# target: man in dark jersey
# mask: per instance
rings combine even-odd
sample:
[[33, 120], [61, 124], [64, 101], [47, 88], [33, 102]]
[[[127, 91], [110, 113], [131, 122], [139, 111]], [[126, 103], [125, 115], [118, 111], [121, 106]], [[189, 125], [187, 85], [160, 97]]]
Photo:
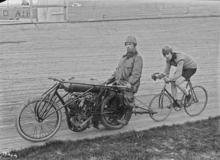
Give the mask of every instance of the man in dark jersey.
[[[164, 72], [158, 75], [156, 78], [164, 78], [164, 81], [167, 82], [171, 82], [171, 91], [174, 99], [177, 100], [177, 87], [184, 93], [186, 94], [186, 98], [188, 103], [190, 103], [192, 99], [191, 96], [186, 88], [183, 84], [183, 82], [190, 78], [193, 74], [194, 75], [197, 69], [197, 65], [193, 58], [189, 55], [184, 53], [179, 53], [173, 52], [172, 48], [170, 46], [166, 46], [162, 49], [162, 53], [163, 55], [166, 59], [166, 66]], [[171, 66], [173, 66], [177, 67], [175, 72], [174, 75], [169, 77]], [[172, 105], [177, 106], [180, 104], [175, 103]]]

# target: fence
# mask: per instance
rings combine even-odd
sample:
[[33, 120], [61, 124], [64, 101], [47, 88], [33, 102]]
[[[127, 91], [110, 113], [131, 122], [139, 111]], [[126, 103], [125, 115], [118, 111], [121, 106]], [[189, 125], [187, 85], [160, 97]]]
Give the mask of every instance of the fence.
[[220, 1], [211, 1], [189, 0], [171, 0], [169, 1], [163, 0], [112, 0], [87, 0], [83, 1], [78, 1], [78, 3], [71, 3], [69, 9], [69, 21], [75, 22], [78, 21], [94, 21], [117, 20], [142, 19], [155, 18], [181, 17], [218, 16], [220, 15]]
[[[119, 0], [86, 0], [82, 1], [58, 0], [30, 0], [30, 5], [21, 5], [21, 3], [9, 3], [9, 1], [5, 2], [0, 7], [0, 19], [6, 20], [13, 19], [18, 19], [36, 23], [41, 22], [63, 22], [67, 21], [71, 22], [94, 21], [117, 20], [131, 19], [156, 18], [178, 17], [215, 16], [220, 16], [220, 1], [201, 1], [197, 0], [173, 1], [166, 2], [162, 0]], [[10, 10], [9, 14], [4, 10]]]
[[8, 1], [4, 2], [0, 5], [0, 12], [1, 12], [0, 16], [0, 20], [5, 20], [3, 21], [12, 20], [19, 20], [19, 22], [36, 22], [34, 23], [45, 21], [49, 22], [52, 21], [68, 21], [68, 10], [67, 8], [68, 0], [40, 0], [36, 1], [30, 0], [30, 2], [25, 4], [16, 2], [12, 2]]

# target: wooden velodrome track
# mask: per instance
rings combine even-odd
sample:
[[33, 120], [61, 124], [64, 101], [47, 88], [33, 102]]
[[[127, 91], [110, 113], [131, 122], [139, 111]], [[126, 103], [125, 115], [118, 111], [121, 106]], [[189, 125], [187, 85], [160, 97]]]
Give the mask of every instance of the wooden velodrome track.
[[138, 51], [142, 55], [144, 62], [143, 75], [141, 80], [141, 86], [137, 95], [148, 104], [153, 96], [160, 91], [163, 81], [152, 81], [150, 75], [155, 72], [162, 71], [165, 65], [165, 61], [161, 54], [161, 49], [165, 44], [170, 44], [175, 51], [183, 51], [192, 55], [196, 60], [198, 64], [198, 70], [196, 74], [192, 79], [193, 85], [202, 85], [207, 89], [209, 98], [207, 107], [203, 113], [197, 117], [191, 118], [183, 111], [177, 112], [173, 111], [169, 118], [163, 122], [157, 123], [152, 120], [148, 115], [141, 115], [133, 116], [129, 125], [120, 130], [112, 131], [108, 131], [103, 128], [96, 130], [92, 128], [80, 133], [73, 133], [67, 127], [65, 117], [63, 117], [63, 122], [59, 131], [51, 140], [62, 140], [69, 139], [73, 140], [117, 133], [132, 130], [140, 130], [162, 125], [166, 125], [178, 123], [182, 123], [219, 115], [219, 55], [219, 35], [220, 17], [209, 17], [177, 18], [145, 19], [137, 20], [81, 23], [67, 23], [12, 25], [4, 25], [0, 26], [0, 71], [1, 75], [0, 82], [0, 151], [8, 151], [12, 149], [17, 149], [45, 143], [31, 143], [21, 138], [16, 131], [14, 125], [16, 112], [22, 103], [32, 97], [39, 96], [48, 88], [55, 83], [46, 78], [51, 76], [59, 78], [64, 78], [72, 76], [76, 77], [76, 81], [81, 81], [89, 82], [90, 78], [96, 78], [102, 81], [106, 80], [114, 70], [120, 58], [125, 52], [125, 48], [123, 42], [127, 35], [132, 35], [136, 36], [138, 43]]

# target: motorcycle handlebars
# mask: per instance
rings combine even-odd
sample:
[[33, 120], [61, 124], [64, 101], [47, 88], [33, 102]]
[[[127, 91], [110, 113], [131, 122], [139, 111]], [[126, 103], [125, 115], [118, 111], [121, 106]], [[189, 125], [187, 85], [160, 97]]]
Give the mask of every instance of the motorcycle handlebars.
[[111, 87], [125, 89], [129, 89], [125, 86], [119, 85], [105, 84], [94, 84], [80, 83], [76, 82], [68, 81], [64, 79], [59, 79], [52, 77], [48, 77], [48, 79], [55, 81], [57, 81], [59, 83], [70, 83], [74, 84], [87, 85], [100, 86], [107, 87]]

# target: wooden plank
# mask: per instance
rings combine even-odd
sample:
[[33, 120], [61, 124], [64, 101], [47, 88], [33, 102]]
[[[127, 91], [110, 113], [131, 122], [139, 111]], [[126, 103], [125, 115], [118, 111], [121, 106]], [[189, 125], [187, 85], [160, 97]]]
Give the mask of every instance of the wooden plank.
[[30, 0], [30, 21], [33, 22], [33, 4], [32, 0]]
[[66, 9], [67, 5], [33, 5], [34, 8], [47, 8], [54, 7], [52, 8], [56, 7], [54, 8], [59, 7], [65, 7]]

